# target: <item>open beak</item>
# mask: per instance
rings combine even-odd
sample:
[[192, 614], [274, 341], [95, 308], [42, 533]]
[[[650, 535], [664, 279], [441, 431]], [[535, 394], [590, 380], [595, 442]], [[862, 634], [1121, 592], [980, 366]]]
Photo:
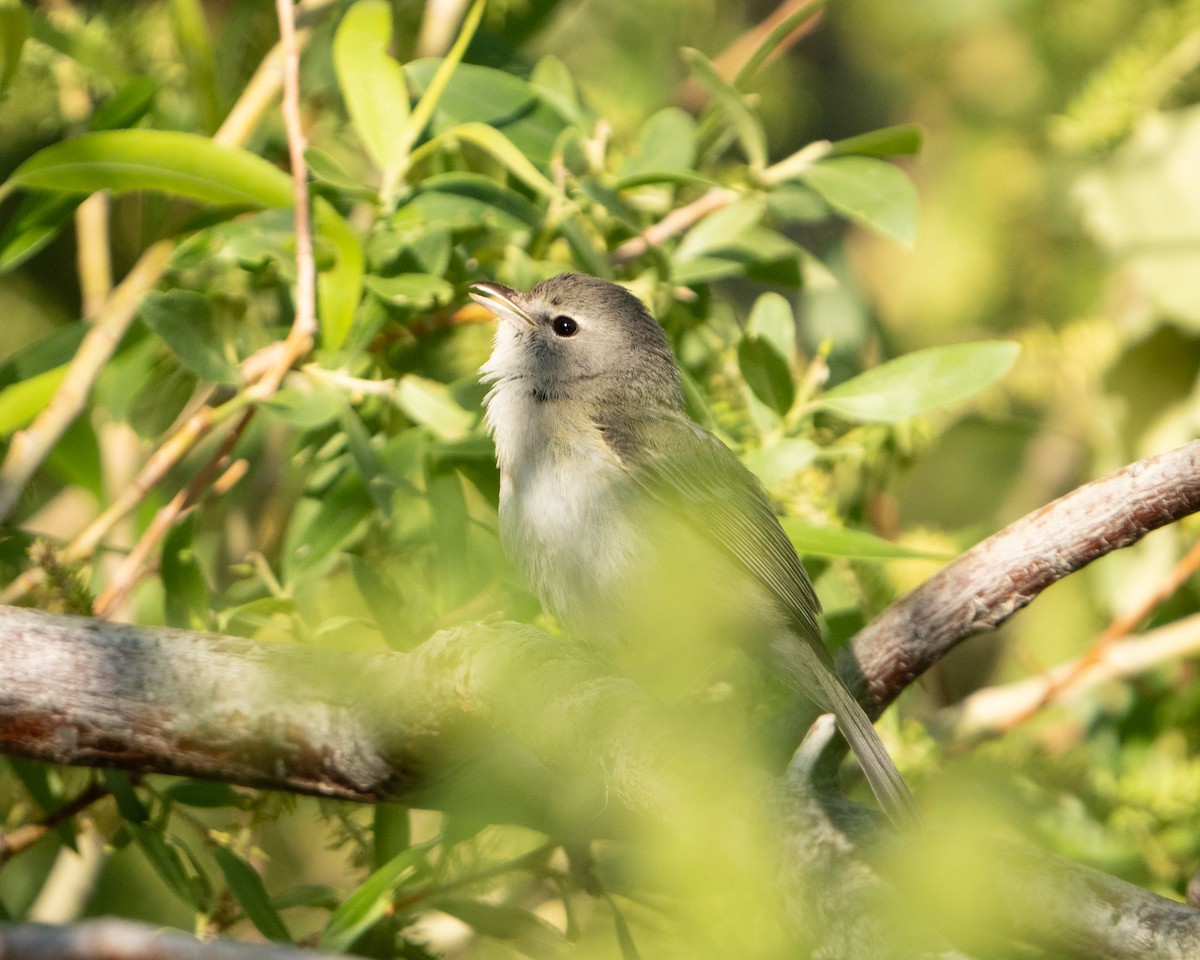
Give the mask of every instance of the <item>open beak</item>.
[[468, 292], [472, 299], [502, 320], [506, 320], [518, 327], [535, 325], [533, 321], [515, 301], [519, 294], [515, 291], [503, 285], [490, 282], [481, 282], [470, 285]]

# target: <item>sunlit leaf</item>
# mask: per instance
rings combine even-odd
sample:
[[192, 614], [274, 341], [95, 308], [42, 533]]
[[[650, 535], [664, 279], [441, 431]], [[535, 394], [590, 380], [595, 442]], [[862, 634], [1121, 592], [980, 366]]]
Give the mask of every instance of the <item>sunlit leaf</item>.
[[620, 178], [622, 183], [629, 183], [629, 178], [649, 172], [692, 171], [696, 157], [696, 124], [691, 115], [676, 107], [669, 107], [654, 114], [644, 123], [638, 134], [636, 151], [625, 163], [621, 171]]
[[409, 848], [372, 873], [361, 885], [346, 898], [330, 917], [320, 937], [319, 949], [330, 952], [347, 951], [369, 927], [384, 916], [390, 907], [395, 890], [403, 883], [415, 876], [430, 843]]
[[884, 539], [868, 532], [849, 528], [819, 527], [808, 525], [794, 518], [784, 517], [780, 522], [799, 553], [803, 555], [842, 557], [866, 560], [917, 559], [947, 560], [947, 555], [927, 551], [911, 549]]
[[828, 159], [807, 168], [801, 176], [802, 180], [825, 200], [833, 209], [856, 222], [910, 246], [917, 235], [918, 195], [911, 181], [896, 165], [867, 156], [847, 156]]
[[65, 364], [33, 376], [26, 380], [14, 383], [0, 390], [0, 436], [7, 436], [26, 425], [47, 405], [66, 375], [67, 369]]
[[1019, 345], [1009, 341], [979, 341], [926, 349], [908, 354], [883, 364], [837, 386], [817, 398], [818, 405], [855, 420], [891, 422], [919, 415], [960, 402], [994, 383], [1012, 367], [1019, 352]]
[[730, 204], [709, 214], [696, 223], [684, 237], [675, 253], [675, 260], [682, 261], [693, 259], [728, 246], [753, 228], [763, 218], [764, 205], [756, 199], [746, 198]]
[[457, 403], [445, 385], [410, 373], [401, 378], [397, 386], [396, 403], [413, 421], [429, 428], [438, 437], [444, 439], [456, 439], [466, 434], [477, 420], [477, 413], [467, 410]]
[[392, 5], [386, 0], [360, 0], [348, 7], [336, 31], [333, 47], [333, 58], [339, 84], [353, 125], [369, 155], [379, 169], [395, 168], [404, 159], [402, 135], [409, 116], [409, 96], [402, 67], [389, 53], [392, 31]]
[[749, 333], [765, 340], [786, 360], [794, 359], [796, 352], [796, 323], [792, 306], [780, 293], [768, 292], [761, 295], [755, 302], [747, 322], [747, 329]]
[[916, 124], [903, 124], [883, 128], [833, 142], [830, 147], [829, 157], [854, 155], [876, 157], [883, 157], [915, 154], [920, 152], [923, 140], [922, 128]]
[[159, 191], [217, 205], [270, 208], [292, 205], [291, 180], [283, 171], [249, 151], [219, 144], [208, 138], [185, 132], [154, 130], [118, 130], [91, 133], [50, 145], [21, 164], [9, 179], [16, 186], [76, 193], [109, 190], [117, 193], [138, 190]]
[[427, 274], [401, 274], [393, 277], [369, 276], [365, 278], [365, 286], [373, 294], [390, 305], [425, 309], [448, 302], [453, 298], [454, 290], [452, 285], [440, 277]]
[[321, 270], [318, 276], [318, 317], [322, 346], [331, 351], [339, 349], [344, 343], [354, 319], [363, 287], [364, 260], [361, 240], [330, 203], [319, 197], [314, 205], [315, 223], [321, 237], [329, 243], [335, 254], [335, 262], [327, 269]]
[[762, 482], [769, 489], [793, 476], [811, 464], [820, 452], [820, 448], [810, 440], [795, 438], [783, 438], [766, 447], [749, 451], [742, 458], [744, 463]]

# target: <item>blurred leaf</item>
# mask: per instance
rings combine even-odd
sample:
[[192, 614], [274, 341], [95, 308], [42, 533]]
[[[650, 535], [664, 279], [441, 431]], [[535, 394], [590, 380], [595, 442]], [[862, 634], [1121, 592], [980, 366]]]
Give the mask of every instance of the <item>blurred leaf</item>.
[[372, 498], [379, 513], [385, 518], [390, 518], [392, 511], [392, 493], [393, 485], [372, 445], [371, 438], [358, 415], [345, 398], [339, 398], [340, 420], [355, 467]]
[[342, 347], [353, 322], [360, 298], [363, 284], [364, 260], [361, 239], [325, 198], [318, 198], [314, 204], [315, 222], [320, 237], [329, 242], [336, 254], [335, 263], [327, 269], [322, 269], [318, 276], [318, 317], [322, 346], [328, 350], [335, 351]]
[[272, 903], [259, 873], [254, 867], [227, 847], [216, 845], [209, 850], [222, 873], [229, 889], [247, 917], [264, 937], [271, 941], [290, 943], [292, 938]]
[[745, 270], [744, 264], [739, 261], [728, 258], [700, 256], [673, 265], [671, 278], [674, 283], [681, 286], [694, 286], [744, 274]]
[[211, 133], [219, 127], [222, 119], [222, 109], [216, 81], [216, 66], [212, 40], [202, 0], [170, 0], [170, 10], [177, 46], [187, 67], [189, 89], [199, 114], [200, 124], [204, 132]]
[[358, 197], [368, 199], [374, 196], [374, 191], [365, 185], [359, 177], [349, 171], [336, 159], [328, 153], [310, 145], [305, 151], [305, 160], [309, 170], [315, 180], [333, 187], [343, 196]]
[[112, 34], [107, 30], [88, 29], [88, 22], [84, 17], [74, 20], [69, 30], [61, 29], [47, 18], [43, 11], [31, 11], [28, 23], [30, 36], [118, 86], [128, 82], [130, 74], [117, 50], [112, 45]]
[[615, 185], [619, 190], [632, 189], [641, 186], [663, 184], [672, 184], [678, 186], [698, 186], [708, 188], [720, 186], [719, 182], [701, 174], [684, 170], [649, 170], [644, 172], [621, 176], [615, 181]]
[[780, 521], [796, 549], [802, 555], [841, 557], [869, 560], [913, 559], [936, 560], [948, 560], [950, 556], [940, 553], [911, 549], [884, 539], [866, 531], [844, 528], [810, 526], [794, 518], [783, 517]]
[[89, 117], [88, 128], [93, 131], [123, 129], [131, 126], [141, 119], [152, 107], [159, 90], [158, 82], [149, 76], [135, 76], [123, 85], [112, 97], [100, 105]]
[[[461, 62], [457, 67], [443, 91], [435, 111], [432, 129], [438, 133], [465, 123], [477, 123], [500, 127], [533, 108], [538, 98], [538, 93], [530, 83], [512, 74], [489, 67]], [[404, 69], [418, 91], [425, 92], [443, 60], [436, 58], [417, 59], [405, 65]]]
[[340, 395], [337, 390], [315, 379], [306, 381], [304, 390], [290, 381], [285, 381], [285, 385], [263, 404], [263, 409], [270, 414], [291, 425], [306, 430], [312, 430], [329, 424], [339, 416]]
[[62, 801], [61, 790], [50, 778], [51, 767], [43, 763], [18, 757], [5, 757], [6, 762], [43, 814], [53, 813], [59, 806]]
[[419, 185], [407, 208], [418, 211], [426, 221], [453, 229], [489, 229], [520, 230], [527, 227], [540, 227], [543, 218], [540, 209], [520, 194], [488, 177], [471, 173], [450, 173], [426, 178]]
[[103, 502], [106, 496], [105, 479], [97, 432], [87, 416], [81, 416], [71, 424], [49, 454], [45, 464], [47, 471], [64, 482], [77, 486], [95, 496], [98, 502]]
[[170, 783], [163, 791], [164, 795], [173, 802], [193, 807], [210, 809], [228, 807], [241, 809], [247, 806], [245, 799], [233, 789], [230, 785], [213, 781], [182, 779]]
[[272, 899], [273, 906], [279, 911], [299, 906], [309, 906], [332, 910], [338, 905], [339, 899], [333, 889], [325, 885], [309, 884], [295, 887], [280, 894]]
[[526, 909], [503, 904], [496, 904], [474, 899], [441, 897], [434, 902], [437, 909], [456, 917], [469, 925], [478, 933], [495, 938], [514, 941], [523, 954], [536, 958], [554, 958], [564, 956], [568, 951], [568, 944], [562, 933]]
[[32, 376], [26, 380], [11, 384], [0, 391], [0, 436], [7, 436], [25, 426], [46, 407], [65, 377], [67, 369], [66, 364]]
[[724, 81], [711, 61], [698, 50], [684, 47], [681, 53], [696, 80], [707, 90], [715, 106], [725, 117], [731, 125], [751, 167], [758, 170], [765, 168], [767, 160], [767, 141], [761, 122], [748, 105], [743, 95], [735, 88]]
[[453, 299], [454, 289], [449, 283], [440, 277], [427, 274], [402, 274], [397, 276], [387, 277], [367, 276], [364, 281], [366, 288], [373, 294], [389, 305], [410, 307], [422, 310], [445, 304]]
[[837, 386], [818, 397], [814, 403], [854, 420], [892, 422], [920, 415], [958, 402], [984, 389], [1002, 377], [1013, 365], [1019, 352], [1018, 344], [1008, 341], [978, 341], [916, 351], [883, 364]]
[[783, 438], [768, 446], [749, 451], [742, 458], [745, 465], [770, 489], [790, 478], [813, 462], [821, 450], [816, 444], [809, 440], [797, 438]]
[[339, 84], [354, 128], [375, 165], [382, 170], [396, 169], [404, 159], [403, 133], [409, 117], [409, 96], [402, 66], [388, 53], [392, 35], [392, 8], [388, 0], [360, 0], [348, 8], [336, 31], [333, 47], [333, 59]]
[[16, 207], [0, 229], [0, 273], [9, 271], [20, 265], [45, 247], [71, 219], [81, 200], [78, 196], [58, 194], [32, 193], [21, 197], [18, 201]]
[[372, 860], [375, 867], [381, 867], [408, 849], [411, 844], [410, 812], [408, 807], [392, 803], [379, 803], [374, 808]]
[[286, 580], [291, 583], [300, 573], [313, 569], [328, 560], [336, 551], [345, 548], [358, 539], [375, 510], [375, 505], [363, 482], [354, 472], [346, 470], [319, 499], [307, 498], [300, 501], [293, 512], [285, 540], [284, 563]]
[[833, 209], [859, 223], [910, 247], [917, 235], [918, 199], [915, 187], [902, 170], [890, 163], [867, 156], [846, 156], [824, 160], [806, 169], [800, 178], [824, 199]]
[[403, 412], [415, 422], [427, 427], [439, 438], [451, 440], [464, 436], [477, 422], [477, 413], [465, 409], [455, 401], [446, 385], [409, 373], [400, 379], [396, 393], [396, 402]]
[[623, 960], [640, 960], [640, 954], [637, 948], [627, 921], [611, 895], [607, 895], [606, 899], [612, 912], [618, 942]]
[[240, 373], [236, 365], [226, 357], [222, 337], [216, 325], [211, 302], [207, 297], [192, 291], [176, 289], [163, 292], [153, 291], [145, 295], [140, 306], [139, 315], [149, 328], [162, 338], [183, 367], [201, 379], [232, 386], [240, 383]]
[[739, 343], [737, 353], [740, 370], [744, 379], [756, 397], [779, 414], [785, 414], [791, 407], [795, 397], [795, 388], [787, 362], [768, 341], [751, 335], [745, 335]]
[[835, 157], [854, 155], [880, 158], [901, 155], [911, 155], [919, 153], [922, 146], [923, 136], [922, 128], [916, 124], [903, 124], [883, 128], [833, 142], [828, 156]]
[[119, 770], [106, 769], [102, 771], [102, 777], [116, 804], [121, 817], [128, 823], [141, 824], [149, 820], [150, 814], [138, 795], [127, 772]]
[[199, 884], [187, 869], [178, 849], [157, 830], [126, 819], [124, 827], [132, 836], [153, 869], [169, 888], [188, 906], [197, 910], [204, 910], [204, 905]]
[[747, 198], [736, 201], [703, 217], [685, 235], [674, 255], [676, 261], [691, 260], [730, 245], [757, 225], [764, 213], [764, 206], [759, 200]]
[[261, 207], [289, 207], [292, 202], [290, 178], [283, 171], [248, 151], [221, 145], [208, 138], [191, 133], [157, 130], [121, 130], [90, 133], [46, 147], [21, 164], [8, 180], [19, 187], [89, 193], [104, 189], [119, 193], [137, 190], [160, 191], [218, 205]]
[[777, 12], [787, 11], [786, 15], [773, 24], [770, 29], [755, 48], [751, 52], [733, 80], [733, 85], [740, 88], [752, 79], [767, 61], [788, 39], [803, 24], [817, 15], [825, 5], [825, 0], [810, 0], [798, 6], [781, 4]]
[[198, 561], [192, 549], [197, 525], [197, 515], [192, 513], [172, 526], [163, 542], [160, 565], [160, 576], [164, 591], [164, 603], [167, 624], [173, 627], [201, 630], [207, 628], [207, 612], [210, 607], [209, 590]]
[[625, 184], [629, 178], [650, 172], [693, 171], [696, 157], [696, 124], [691, 115], [676, 107], [669, 107], [655, 113], [642, 125], [637, 137], [637, 151], [626, 160], [620, 172], [620, 181]]
[[405, 850], [374, 872], [353, 892], [348, 896], [329, 918], [318, 942], [319, 949], [330, 952], [345, 952], [372, 925], [386, 914], [390, 907], [396, 890], [402, 884], [415, 876], [426, 852], [433, 843], [425, 843]]
[[530, 75], [530, 83], [541, 100], [547, 103], [565, 120], [572, 123], [580, 124], [584, 123], [584, 112], [580, 103], [578, 92], [568, 67], [561, 59], [551, 54], [546, 54], [539, 59]]
[[19, 4], [6, 4], [0, 5], [0, 95], [4, 92], [19, 69], [21, 53], [28, 33], [28, 16], [24, 8]]
[[795, 358], [797, 348], [795, 316], [791, 304], [780, 294], [773, 292], [763, 293], [755, 302], [747, 323], [747, 329], [750, 334], [767, 341], [787, 362]]
[[1194, 173], [1200, 166], [1200, 106], [1185, 110], [1155, 115], [1140, 125], [1133, 137], [1106, 161], [1081, 178], [1076, 189], [1087, 229], [1129, 273], [1153, 303], [1163, 314], [1185, 322], [1190, 330], [1200, 330], [1200, 265], [1195, 254], [1200, 245], [1200, 183]]

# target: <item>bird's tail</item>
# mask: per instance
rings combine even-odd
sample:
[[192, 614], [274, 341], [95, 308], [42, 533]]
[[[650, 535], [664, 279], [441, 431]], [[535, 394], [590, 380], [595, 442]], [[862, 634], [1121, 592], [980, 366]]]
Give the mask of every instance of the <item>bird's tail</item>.
[[790, 684], [817, 702], [819, 706], [833, 713], [881, 807], [896, 826], [902, 828], [916, 827], [920, 820], [913, 797], [863, 708], [850, 693], [837, 675], [831, 659], [822, 647], [819, 653], [810, 643], [789, 638], [786, 654], [776, 648]]

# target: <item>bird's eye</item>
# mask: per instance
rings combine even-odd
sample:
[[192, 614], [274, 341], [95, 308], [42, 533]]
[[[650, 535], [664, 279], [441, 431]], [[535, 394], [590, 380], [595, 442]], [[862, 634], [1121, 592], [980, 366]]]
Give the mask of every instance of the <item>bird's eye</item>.
[[578, 330], [578, 324], [573, 318], [563, 315], [559, 315], [552, 320], [551, 325], [554, 332], [557, 336], [565, 338], [570, 337], [576, 334]]

